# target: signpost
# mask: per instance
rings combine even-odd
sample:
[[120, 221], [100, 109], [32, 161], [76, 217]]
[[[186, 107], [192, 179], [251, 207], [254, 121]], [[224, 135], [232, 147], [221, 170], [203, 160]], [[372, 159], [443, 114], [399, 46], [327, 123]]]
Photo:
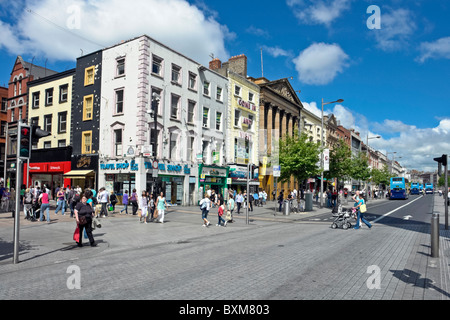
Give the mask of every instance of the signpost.
[[273, 174], [275, 181], [275, 213], [276, 215], [277, 205], [277, 200], [276, 202], [277, 196], [277, 183], [278, 179], [281, 175], [281, 166], [274, 166], [273, 169]]

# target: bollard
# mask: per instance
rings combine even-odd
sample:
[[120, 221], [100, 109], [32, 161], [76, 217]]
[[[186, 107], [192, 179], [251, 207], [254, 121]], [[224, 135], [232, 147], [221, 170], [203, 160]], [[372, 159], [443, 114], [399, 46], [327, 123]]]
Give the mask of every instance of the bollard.
[[432, 214], [431, 225], [431, 254], [432, 258], [438, 258], [439, 256], [439, 214]]

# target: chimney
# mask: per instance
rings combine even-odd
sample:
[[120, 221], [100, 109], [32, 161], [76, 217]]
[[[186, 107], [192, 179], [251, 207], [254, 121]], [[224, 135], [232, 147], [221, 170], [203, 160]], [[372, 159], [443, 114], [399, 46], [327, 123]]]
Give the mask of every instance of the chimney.
[[242, 54], [241, 55], [235, 56], [230, 58], [228, 62], [228, 66], [230, 70], [246, 78], [247, 76], [247, 59], [246, 55]]
[[209, 69], [214, 70], [218, 70], [222, 68], [222, 63], [220, 59], [216, 58], [211, 61], [210, 61], [209, 65]]

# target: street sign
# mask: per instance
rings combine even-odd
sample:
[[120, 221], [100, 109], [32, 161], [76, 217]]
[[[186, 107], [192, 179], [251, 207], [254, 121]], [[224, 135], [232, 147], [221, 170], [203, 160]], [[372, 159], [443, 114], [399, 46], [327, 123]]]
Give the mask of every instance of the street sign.
[[274, 166], [273, 169], [273, 176], [276, 177], [280, 177], [281, 175], [281, 166]]

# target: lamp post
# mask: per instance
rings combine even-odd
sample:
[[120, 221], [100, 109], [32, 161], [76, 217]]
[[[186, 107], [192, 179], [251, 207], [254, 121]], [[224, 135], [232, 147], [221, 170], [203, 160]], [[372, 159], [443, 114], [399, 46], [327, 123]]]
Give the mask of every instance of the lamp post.
[[323, 172], [324, 167], [323, 158], [324, 138], [323, 134], [324, 128], [324, 106], [327, 105], [337, 103], [341, 103], [345, 100], [341, 99], [331, 102], [324, 102], [324, 100], [322, 97], [322, 105], [321, 112], [322, 110], [321, 123], [321, 179], [320, 186], [321, 184], [320, 203], [320, 208], [324, 207], [323, 206], [323, 182], [324, 176]]
[[[380, 139], [381, 137], [382, 136], [377, 136], [369, 137], [369, 133], [367, 133], [367, 142], [366, 144], [367, 156], [369, 163], [369, 168], [370, 166], [370, 162], [369, 145], [369, 139]], [[371, 184], [370, 182], [368, 187], [369, 189], [371, 188]], [[373, 194], [371, 191], [371, 195], [373, 199]]]

